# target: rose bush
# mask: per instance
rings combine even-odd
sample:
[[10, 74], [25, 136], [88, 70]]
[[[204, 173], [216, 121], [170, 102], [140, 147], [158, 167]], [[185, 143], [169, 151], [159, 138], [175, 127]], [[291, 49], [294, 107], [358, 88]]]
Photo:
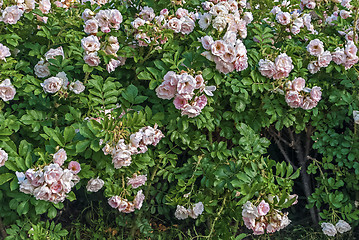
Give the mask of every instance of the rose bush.
[[[263, 1], [259, 3], [244, 0], [204, 1], [112, 1], [102, 0], [80, 1], [21, 1], [1, 1], [0, 56], [0, 233], [9, 240], [21, 236], [39, 238], [46, 228], [53, 239], [61, 238], [76, 231], [63, 218], [86, 212], [86, 221], [95, 219], [93, 205], [99, 205], [97, 210], [112, 218], [103, 224], [119, 229], [126, 238], [170, 237], [181, 235], [189, 238], [242, 239], [248, 235], [271, 234], [286, 228], [296, 216], [285, 209], [306, 206], [314, 224], [322, 226], [323, 233], [329, 236], [350, 232], [358, 226], [359, 214], [358, 206], [359, 144], [358, 122], [359, 100], [358, 58], [359, 4], [355, 1]], [[45, 219], [61, 221], [69, 232], [49, 222], [40, 222]]]

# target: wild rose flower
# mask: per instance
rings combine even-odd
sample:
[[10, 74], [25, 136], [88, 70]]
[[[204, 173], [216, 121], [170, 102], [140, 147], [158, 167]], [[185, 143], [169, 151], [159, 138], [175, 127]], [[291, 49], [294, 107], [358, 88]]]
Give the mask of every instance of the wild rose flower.
[[309, 97], [306, 97], [303, 101], [302, 105], [301, 106], [302, 109], [307, 110], [314, 109], [312, 108], [316, 107], [318, 102], [315, 101]]
[[40, 0], [39, 3], [39, 8], [42, 13], [47, 14], [50, 12], [51, 8], [51, 4], [50, 0]]
[[200, 215], [203, 213], [204, 207], [202, 202], [197, 202], [199, 203], [194, 204], [192, 208], [187, 210], [188, 211], [188, 215], [192, 218], [195, 219]]
[[358, 62], [359, 58], [358, 56], [354, 56], [352, 57], [348, 56], [346, 59], [345, 63], [344, 64], [346, 70], [351, 68], [353, 66]]
[[133, 22], [131, 22], [132, 27], [136, 29], [138, 29], [140, 27], [145, 25], [146, 21], [140, 18], [136, 18]]
[[81, 171], [81, 167], [79, 163], [75, 161], [71, 161], [69, 164], [68, 169], [70, 170], [75, 174], [79, 173]]
[[0, 60], [2, 60], [6, 61], [6, 57], [12, 56], [11, 55], [9, 48], [0, 43]]
[[288, 105], [293, 108], [297, 108], [302, 106], [303, 102], [303, 96], [302, 96], [296, 91], [288, 91], [286, 94], [285, 99]]
[[82, 18], [84, 21], [85, 22], [90, 19], [92, 19], [95, 15], [96, 14], [89, 9], [85, 9], [83, 13], [82, 14]]
[[66, 73], [62, 71], [62, 72], [57, 73], [56, 76], [57, 77], [61, 79], [62, 81], [62, 86], [65, 90], [66, 88], [67, 90], [68, 80]]
[[282, 25], [287, 25], [289, 24], [291, 20], [291, 16], [290, 13], [286, 12], [281, 12], [283, 11], [279, 12], [276, 14], [276, 18], [277, 22], [281, 24]]
[[47, 166], [45, 166], [43, 170], [44, 170], [44, 179], [46, 182], [46, 183], [50, 185], [60, 180], [61, 177], [63, 173], [63, 170], [58, 164], [54, 163], [56, 164], [51, 164]]
[[210, 36], [205, 36], [201, 38], [200, 39], [200, 40], [204, 49], [209, 50], [210, 50], [212, 45], [214, 42], [213, 38]]
[[31, 185], [35, 187], [38, 187], [43, 184], [45, 180], [43, 171], [37, 170], [39, 171], [34, 171], [33, 169], [29, 169], [25, 172], [25, 176]]
[[55, 49], [53, 48], [47, 51], [44, 56], [45, 56], [46, 61], [48, 61], [50, 59], [55, 59], [56, 56], [62, 56], [64, 60], [64, 57], [65, 59], [64, 52], [62, 46], [59, 47]]
[[207, 104], [207, 97], [205, 95], [201, 95], [201, 96], [195, 98], [194, 103], [194, 104], [200, 108], [201, 111]]
[[321, 69], [320, 68], [317, 61], [313, 61], [309, 63], [307, 69], [308, 67], [309, 72], [312, 74], [318, 73], [317, 72]]
[[110, 23], [109, 21], [111, 17], [111, 10], [107, 9], [108, 10], [101, 10], [97, 13], [95, 17], [98, 22], [98, 24], [102, 32], [107, 33], [111, 31], [110, 28]]
[[303, 90], [305, 86], [305, 80], [303, 78], [299, 77], [300, 78], [295, 78], [292, 82], [291, 86], [293, 91], [297, 91], [299, 92]]
[[24, 193], [27, 194], [33, 194], [35, 187], [26, 179], [22, 182], [21, 183], [19, 187], [19, 191]]
[[292, 61], [291, 57], [287, 56], [287, 54], [285, 53], [281, 53], [275, 60], [276, 71], [275, 74], [273, 76], [274, 79], [279, 79], [288, 77], [290, 72], [291, 72], [294, 67], [292, 63]]
[[181, 24], [181, 28], [180, 32], [183, 34], [187, 34], [187, 35], [193, 31], [195, 26], [195, 22], [190, 18], [186, 16], [186, 17], [181, 18], [182, 23]]
[[175, 217], [180, 220], [184, 220], [184, 219], [188, 218], [188, 211], [185, 207], [178, 205], [177, 204], [177, 208], [175, 212]]
[[127, 185], [131, 185], [131, 187], [135, 189], [143, 185], [144, 185], [147, 180], [147, 175], [138, 175], [137, 177], [136, 173], [132, 178], [128, 178]]
[[255, 218], [259, 217], [259, 215], [257, 207], [256, 207], [249, 201], [247, 201], [242, 207], [243, 211], [242, 209], [242, 217], [245, 218], [252, 219], [250, 218]]
[[226, 17], [222, 16], [217, 16], [212, 22], [212, 24], [213, 28], [219, 31], [220, 32], [221, 32], [225, 29], [227, 25], [227, 21]]
[[90, 19], [85, 22], [84, 32], [88, 34], [94, 34], [98, 32], [98, 21], [95, 19]]
[[53, 156], [53, 160], [55, 164], [56, 163], [60, 166], [62, 166], [65, 161], [67, 160], [67, 156], [66, 151], [62, 148], [56, 152]]
[[91, 178], [88, 182], [87, 186], [86, 187], [87, 191], [92, 192], [98, 192], [104, 185], [104, 181], [98, 177], [96, 178]]
[[150, 7], [145, 6], [139, 14], [140, 17], [146, 21], [152, 21], [154, 19], [155, 15], [154, 10]]
[[41, 200], [48, 201], [50, 197], [51, 193], [51, 192], [50, 188], [45, 185], [42, 186], [34, 189], [33, 193], [35, 197], [37, 200]]
[[264, 232], [266, 225], [264, 223], [260, 222], [256, 222], [255, 226], [253, 228], [253, 234], [256, 235], [260, 235], [264, 234]]
[[211, 51], [213, 55], [217, 56], [221, 56], [225, 54], [227, 49], [227, 47], [224, 41], [222, 40], [216, 40], [211, 46]]
[[10, 79], [5, 79], [0, 85], [0, 98], [4, 101], [9, 101], [13, 99], [16, 93], [16, 89], [15, 88], [11, 83]]
[[324, 53], [324, 47], [323, 42], [318, 39], [314, 39], [316, 40], [311, 40], [309, 44], [307, 46], [307, 50], [310, 54], [314, 56], [318, 56]]
[[187, 105], [183, 106], [181, 114], [183, 117], [183, 115], [187, 115], [190, 119], [191, 118], [198, 116], [200, 114], [201, 110], [199, 106], [193, 106], [189, 104], [185, 104]]
[[317, 102], [319, 102], [321, 98], [322, 92], [321, 93], [321, 88], [316, 86], [312, 88], [310, 92], [310, 95], [311, 99]]
[[170, 81], [163, 81], [161, 85], [156, 88], [156, 93], [157, 97], [164, 99], [166, 99], [170, 100], [171, 99], [175, 96], [176, 92], [176, 86], [173, 86]]
[[180, 19], [176, 18], [173, 18], [169, 20], [167, 25], [169, 29], [173, 30], [175, 33], [179, 33], [181, 30], [182, 25], [182, 21]]
[[210, 25], [212, 19], [212, 15], [208, 13], [206, 13], [202, 15], [201, 16], [198, 23], [199, 23], [200, 28], [203, 30], [207, 29]]
[[192, 94], [196, 86], [196, 80], [190, 75], [186, 73], [184, 73], [178, 76], [177, 90], [178, 94], [186, 95], [187, 94]]
[[322, 230], [325, 235], [333, 237], [334, 236], [337, 234], [337, 231], [335, 227], [332, 223], [327, 223], [325, 222], [321, 224]]
[[77, 80], [76, 81], [71, 83], [69, 87], [69, 90], [74, 92], [75, 94], [79, 94], [85, 90], [85, 86], [84, 85], [81, 81]]
[[342, 234], [343, 233], [344, 233], [351, 230], [351, 226], [346, 222], [343, 220], [339, 220], [337, 224], [335, 226], [337, 231]]
[[8, 155], [4, 150], [0, 148], [0, 167], [4, 166], [6, 161], [8, 160]]
[[91, 53], [85, 54], [84, 59], [85, 63], [89, 65], [89, 66], [93, 66], [94, 67], [99, 65], [100, 63], [101, 62], [99, 57], [98, 56], [97, 52], [93, 52]]
[[314, 9], [316, 5], [316, 3], [311, 1], [312, 2], [307, 3], [306, 6], [308, 9]]
[[114, 29], [117, 30], [120, 28], [120, 24], [121, 24], [123, 20], [122, 15], [117, 9], [111, 9], [109, 21], [109, 26]]
[[18, 7], [19, 6], [14, 5], [13, 6], [9, 6], [5, 8], [2, 12], [2, 21], [7, 24], [16, 24], [19, 20], [23, 14], [25, 12]]
[[285, 215], [281, 217], [280, 226], [279, 225], [279, 230], [283, 229], [288, 226], [291, 222], [291, 219], [290, 221], [287, 215], [288, 213], [285, 214]]
[[81, 40], [81, 44], [82, 48], [86, 51], [86, 53], [96, 52], [96, 51], [100, 50], [100, 44], [99, 40], [96, 36], [92, 35], [91, 36], [85, 37]]
[[251, 23], [253, 20], [253, 14], [250, 12], [244, 12], [243, 18], [247, 25]]
[[330, 63], [332, 59], [332, 55], [331, 55], [330, 51], [325, 51], [324, 53], [318, 56], [318, 66], [321, 67], [327, 67]]
[[183, 97], [182, 95], [178, 94], [177, 94], [173, 101], [173, 103], [175, 107], [175, 108], [180, 110], [181, 109], [186, 105], [188, 104], [188, 99]]
[[346, 44], [345, 49], [344, 51], [348, 57], [355, 57], [357, 53], [357, 48], [353, 41], [350, 41]]
[[114, 196], [108, 199], [108, 204], [113, 208], [118, 208], [122, 200], [121, 197], [117, 196]]
[[257, 207], [258, 213], [260, 216], [264, 216], [269, 212], [270, 208], [269, 204], [263, 200], [262, 200], [258, 206]]
[[340, 13], [340, 17], [344, 19], [346, 19], [350, 17], [351, 16], [349, 11], [343, 10], [341, 10]]
[[260, 59], [259, 64], [259, 70], [262, 76], [269, 77], [267, 78], [272, 78], [276, 71], [275, 64], [271, 61], [267, 59], [263, 60], [264, 59]]
[[141, 189], [140, 191], [138, 191], [135, 198], [133, 202], [134, 204], [134, 208], [139, 209], [137, 210], [141, 209], [141, 208], [143, 204], [144, 198], [145, 200], [145, 196], [142, 191]]
[[346, 55], [343, 48], [340, 48], [338, 47], [334, 50], [336, 51], [332, 53], [332, 59], [336, 64], [340, 65], [345, 63], [346, 59]]
[[49, 76], [50, 75], [50, 71], [48, 67], [49, 65], [49, 63], [45, 63], [44, 60], [40, 60], [35, 66], [34, 69], [35, 75], [40, 78], [44, 78]]

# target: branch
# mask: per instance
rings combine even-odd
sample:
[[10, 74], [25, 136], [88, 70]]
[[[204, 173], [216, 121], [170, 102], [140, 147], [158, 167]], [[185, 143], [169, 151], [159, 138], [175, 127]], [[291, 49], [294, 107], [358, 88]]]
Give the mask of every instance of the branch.
[[3, 239], [5, 239], [7, 236], [7, 234], [4, 226], [0, 217], [0, 232]]

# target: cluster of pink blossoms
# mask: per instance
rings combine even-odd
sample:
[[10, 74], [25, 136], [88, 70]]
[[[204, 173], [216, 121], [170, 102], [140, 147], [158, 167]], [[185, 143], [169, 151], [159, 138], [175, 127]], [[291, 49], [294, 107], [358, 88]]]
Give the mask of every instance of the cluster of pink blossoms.
[[4, 101], [9, 101], [13, 99], [16, 93], [16, 89], [15, 88], [11, 83], [10, 79], [5, 79], [4, 81], [0, 83], [0, 98]]
[[[299, 108], [299, 107], [305, 110], [308, 110], [313, 108], [317, 106], [318, 103], [321, 99], [322, 92], [320, 87], [314, 86], [312, 89], [305, 87], [305, 80], [302, 78], [297, 78], [292, 81], [289, 81], [287, 85], [288, 88], [285, 97], [285, 99], [288, 105], [292, 108]], [[306, 93], [308, 95], [309, 92], [309, 96], [305, 96]]]
[[289, 225], [291, 221], [288, 218], [287, 213], [285, 214], [275, 209], [270, 212], [270, 207], [268, 203], [262, 200], [257, 207], [253, 205], [249, 200], [243, 205], [242, 216], [245, 226], [249, 229], [253, 230], [253, 235], [260, 235], [265, 233], [265, 231], [268, 233], [273, 233], [282, 229]]
[[159, 98], [164, 99], [170, 100], [174, 97], [174, 106], [178, 109], [182, 111], [181, 114], [192, 118], [198, 116], [201, 112], [203, 108], [207, 105], [207, 97], [203, 92], [209, 96], [213, 96], [212, 92], [216, 90], [216, 86], [206, 86], [203, 78], [201, 74], [199, 74], [194, 77], [186, 72], [182, 72], [181, 74], [177, 74], [172, 71], [168, 71], [164, 77], [164, 80], [161, 85], [156, 88], [156, 94]]
[[20, 185], [19, 190], [26, 194], [34, 195], [37, 200], [41, 200], [48, 201], [55, 203], [63, 202], [74, 185], [81, 179], [76, 175], [80, 172], [81, 168], [79, 163], [75, 161], [71, 161], [68, 166], [68, 170], [61, 167], [67, 159], [66, 151], [64, 149], [60, 149], [57, 153], [54, 154], [53, 159], [54, 163], [46, 166], [42, 169], [37, 170], [33, 169], [28, 169], [25, 174], [20, 172], [16, 172]]
[[117, 37], [111, 36], [101, 43], [100, 38], [95, 35], [98, 33], [99, 28], [103, 33], [107, 33], [111, 32], [111, 29], [115, 30], [119, 30], [121, 24], [123, 20], [121, 13], [118, 10], [114, 9], [101, 10], [96, 14], [89, 9], [87, 9], [83, 12], [82, 17], [85, 23], [84, 29], [85, 33], [89, 34], [90, 36], [83, 38], [81, 41], [82, 48], [85, 50], [84, 62], [90, 66], [98, 66], [101, 62], [97, 52], [101, 49], [108, 55], [112, 55], [113, 57], [109, 62], [106, 67], [106, 68], [109, 73], [114, 71], [118, 66], [124, 65], [126, 59], [116, 55], [120, 47]]
[[68, 89], [76, 94], [79, 94], [85, 90], [85, 87], [81, 81], [77, 80], [76, 81], [69, 84], [69, 82], [67, 76], [65, 72], [59, 72], [55, 77], [51, 77], [47, 79], [42, 83], [40, 84], [43, 88], [43, 90], [47, 93], [51, 93], [53, 94], [59, 92], [60, 96], [64, 96], [65, 98], [68, 96], [67, 89]]
[[187, 209], [183, 206], [179, 205], [177, 205], [177, 208], [175, 212], [175, 217], [180, 220], [183, 220], [188, 218], [188, 216], [189, 216], [194, 219], [195, 219], [200, 215], [203, 213], [204, 207], [202, 202], [198, 202], [191, 207]]
[[108, 202], [111, 207], [119, 210], [119, 212], [128, 213], [134, 212], [136, 208], [137, 210], [141, 209], [145, 196], [142, 191], [143, 190], [139, 190], [136, 195], [133, 201], [129, 201], [126, 199], [119, 196], [114, 196], [108, 199]]
[[278, 79], [287, 78], [294, 67], [292, 63], [292, 59], [286, 53], [282, 53], [276, 58], [274, 63], [271, 61], [267, 59], [263, 60], [264, 59], [260, 59], [259, 64], [259, 70], [262, 76], [268, 77], [269, 78]]
[[[153, 9], [150, 7], [145, 6], [138, 15], [138, 16], [131, 24], [135, 31], [135, 38], [137, 42], [138, 46], [147, 46], [152, 43], [156, 45], [163, 44], [167, 42], [167, 37], [161, 32], [165, 29], [171, 29], [176, 33], [189, 34], [194, 30], [196, 17], [194, 13], [188, 11], [188, 10], [181, 8], [178, 9], [175, 16], [169, 15], [169, 11], [167, 9], [163, 9], [160, 11], [160, 15], [156, 16]], [[152, 30], [148, 31], [149, 26]]]
[[334, 53], [329, 52], [331, 51], [325, 51], [323, 42], [317, 39], [313, 39], [307, 46], [307, 50], [312, 56], [316, 56], [317, 60], [309, 62], [308, 68], [309, 72], [313, 74], [317, 73], [322, 67], [327, 67], [333, 59], [336, 64], [345, 66], [345, 69], [348, 69], [358, 62], [359, 59], [357, 55], [358, 50], [356, 46], [353, 41], [349, 41], [344, 48], [336, 48]]
[[0, 148], [0, 167], [4, 166], [6, 161], [8, 160], [8, 155], [4, 150]]
[[102, 149], [105, 155], [111, 154], [112, 158], [112, 162], [117, 170], [118, 169], [125, 166], [129, 166], [132, 160], [131, 155], [139, 154], [144, 153], [148, 150], [147, 145], [151, 145], [156, 146], [159, 142], [164, 136], [161, 130], [157, 129], [157, 123], [153, 128], [149, 126], [143, 127], [137, 132], [131, 135], [130, 138], [129, 144], [125, 144], [125, 139], [120, 139], [115, 145], [110, 143], [106, 143], [105, 147]]
[[131, 177], [133, 178], [128, 178], [127, 185], [129, 185], [133, 188], [135, 189], [143, 185], [144, 185], [147, 180], [147, 176], [145, 175], [139, 175], [135, 174]]
[[199, 27], [204, 30], [211, 26], [220, 33], [227, 29], [222, 39], [218, 40], [214, 40], [211, 36], [205, 36], [199, 39], [203, 47], [206, 51], [201, 54], [207, 58], [207, 59], [216, 63], [216, 70], [225, 74], [235, 71], [244, 71], [248, 66], [248, 62], [247, 51], [245, 46], [240, 39], [236, 39], [238, 34], [241, 38], [246, 38], [247, 34], [247, 25], [252, 22], [253, 17], [251, 12], [244, 12], [244, 8], [246, 7], [246, 1], [242, 1], [239, 3], [233, 0], [221, 1], [203, 2], [202, 7], [209, 12], [199, 15]]

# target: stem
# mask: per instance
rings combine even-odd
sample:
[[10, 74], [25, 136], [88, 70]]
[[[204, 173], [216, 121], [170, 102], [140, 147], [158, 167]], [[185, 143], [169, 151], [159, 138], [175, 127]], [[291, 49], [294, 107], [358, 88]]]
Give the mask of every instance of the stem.
[[204, 236], [209, 239], [210, 239], [213, 233], [215, 224], [219, 218], [224, 208], [226, 201], [226, 200], [229, 195], [229, 193], [227, 192], [223, 200], [223, 202], [221, 208], [217, 214], [217, 215], [212, 224], [210, 232], [208, 236]]
[[355, 8], [355, 13], [354, 11], [355, 17], [354, 23], [353, 26], [354, 24], [353, 31], [353, 40], [355, 44], [358, 44], [356, 37], [357, 36], [357, 32], [358, 18], [358, 8]]
[[7, 236], [7, 234], [4, 226], [0, 217], [0, 232], [3, 239], [5, 239]]

